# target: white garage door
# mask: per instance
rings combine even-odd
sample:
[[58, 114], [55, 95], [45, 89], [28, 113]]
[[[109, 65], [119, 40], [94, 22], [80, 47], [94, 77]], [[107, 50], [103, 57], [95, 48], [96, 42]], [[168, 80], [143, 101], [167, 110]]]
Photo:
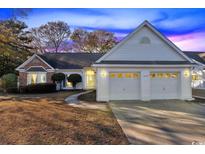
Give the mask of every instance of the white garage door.
[[180, 86], [179, 73], [175, 72], [153, 72], [150, 74], [151, 80], [151, 99], [177, 99], [179, 96], [179, 88]]
[[109, 83], [110, 89], [109, 87], [110, 100], [134, 100], [139, 99], [140, 85], [140, 75], [139, 73], [127, 72], [113, 72], [109, 74], [110, 80], [109, 79]]

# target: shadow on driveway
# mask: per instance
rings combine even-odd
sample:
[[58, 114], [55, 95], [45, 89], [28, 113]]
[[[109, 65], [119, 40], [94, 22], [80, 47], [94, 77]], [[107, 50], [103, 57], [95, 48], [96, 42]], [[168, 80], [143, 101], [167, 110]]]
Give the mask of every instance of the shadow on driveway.
[[205, 106], [198, 102], [189, 102], [178, 100], [167, 100], [161, 101], [151, 101], [147, 102], [139, 101], [123, 101], [111, 102], [109, 103], [118, 121], [129, 140], [133, 144], [192, 144], [193, 141], [204, 142], [205, 140]]

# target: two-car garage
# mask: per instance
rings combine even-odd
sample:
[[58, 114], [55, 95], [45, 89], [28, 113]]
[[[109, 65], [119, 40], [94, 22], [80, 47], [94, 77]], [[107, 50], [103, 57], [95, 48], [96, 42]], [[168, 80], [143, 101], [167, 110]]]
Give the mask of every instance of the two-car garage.
[[156, 99], [179, 99], [188, 100], [192, 99], [191, 82], [191, 76], [190, 72], [194, 62], [188, 57], [169, 40], [156, 29], [149, 22], [145, 21], [126, 37], [108, 52], [99, 59], [92, 65], [96, 68], [97, 80], [97, 101], [124, 100], [144, 100], [144, 101]]
[[[112, 100], [136, 100], [141, 99], [141, 78], [143, 77], [140, 72], [110, 72], [109, 75], [109, 99]], [[149, 82], [150, 86], [149, 91], [151, 100], [152, 99], [167, 99], [165, 98], [175, 99], [179, 98], [180, 82], [180, 77], [179, 79], [180, 73], [178, 72], [150, 72], [149, 75]]]

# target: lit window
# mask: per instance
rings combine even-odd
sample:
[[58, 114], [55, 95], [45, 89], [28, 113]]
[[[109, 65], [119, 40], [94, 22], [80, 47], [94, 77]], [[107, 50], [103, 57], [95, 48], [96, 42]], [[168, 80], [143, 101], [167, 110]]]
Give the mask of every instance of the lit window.
[[133, 78], [139, 78], [139, 73], [133, 73]]
[[72, 88], [72, 83], [67, 81], [66, 82], [66, 87]]
[[110, 78], [115, 78], [115, 73], [110, 73]]
[[27, 83], [29, 84], [44, 83], [46, 82], [46, 73], [41, 73], [35, 72], [37, 73], [28, 73], [27, 79]]
[[125, 76], [127, 78], [132, 78], [133, 74], [131, 73], [126, 73]]
[[178, 73], [176, 72], [174, 73], [150, 73], [150, 78], [177, 78], [178, 77]]
[[37, 74], [31, 74], [31, 84], [36, 84], [37, 82]]
[[123, 74], [122, 73], [118, 73], [117, 77], [118, 75], [118, 78], [122, 78], [123, 76]]
[[95, 88], [95, 72], [92, 70], [87, 70], [86, 73], [86, 80], [87, 88]]

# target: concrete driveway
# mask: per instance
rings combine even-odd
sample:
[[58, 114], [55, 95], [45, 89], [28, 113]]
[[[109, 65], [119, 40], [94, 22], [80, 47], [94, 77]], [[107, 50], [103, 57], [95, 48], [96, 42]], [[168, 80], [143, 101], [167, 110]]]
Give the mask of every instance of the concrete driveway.
[[189, 102], [177, 100], [173, 100], [167, 101], [151, 101], [147, 102], [137, 101], [123, 101], [111, 102], [109, 103], [112, 110], [123, 130], [131, 144], [192, 144], [193, 142], [196, 144], [205, 143], [205, 103], [197, 102]]

